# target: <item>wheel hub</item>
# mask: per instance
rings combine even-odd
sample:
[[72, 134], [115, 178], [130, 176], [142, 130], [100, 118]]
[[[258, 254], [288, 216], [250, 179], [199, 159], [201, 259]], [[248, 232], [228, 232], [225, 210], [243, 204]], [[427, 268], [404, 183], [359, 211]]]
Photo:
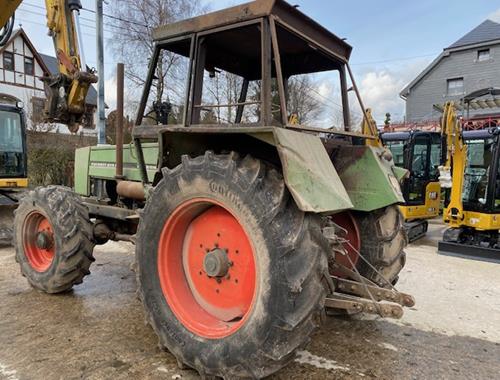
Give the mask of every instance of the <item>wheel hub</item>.
[[227, 255], [225, 250], [217, 248], [206, 254], [203, 263], [203, 267], [208, 276], [213, 277], [223, 277], [227, 275], [230, 266], [230, 262]]
[[237, 217], [219, 203], [212, 200], [199, 198], [188, 201], [181, 205], [173, 212], [165, 223], [159, 243], [158, 269], [163, 293], [174, 313], [186, 328], [200, 336], [211, 338], [220, 338], [230, 335], [243, 325], [251, 310], [256, 290], [256, 268], [253, 248], [244, 228], [240, 223]]
[[44, 272], [49, 269], [55, 256], [56, 244], [54, 238], [53, 229], [51, 224], [47, 217], [38, 211], [34, 211], [27, 216], [23, 224], [23, 230], [22, 234], [23, 246], [26, 257], [32, 269], [38, 272]]
[[46, 250], [50, 249], [53, 245], [53, 238], [51, 234], [46, 231], [42, 231], [37, 234], [36, 239], [36, 246], [41, 249]]
[[[331, 220], [346, 231], [346, 235], [342, 236], [349, 242], [344, 244], [344, 248], [346, 252], [346, 255], [336, 254], [335, 261], [348, 268], [354, 270], [359, 260], [359, 251], [361, 247], [361, 243], [359, 229], [356, 220], [349, 211], [333, 215]], [[333, 270], [331, 274], [340, 277], [344, 279], [345, 275], [342, 271]]]

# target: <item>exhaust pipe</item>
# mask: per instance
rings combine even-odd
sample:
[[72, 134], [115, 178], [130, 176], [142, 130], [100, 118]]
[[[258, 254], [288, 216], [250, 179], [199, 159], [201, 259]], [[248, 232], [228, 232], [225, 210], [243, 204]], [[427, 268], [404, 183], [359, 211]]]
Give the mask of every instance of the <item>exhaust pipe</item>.
[[118, 63], [117, 66], [117, 119], [115, 135], [116, 139], [116, 179], [123, 179], [123, 150], [124, 108], [124, 63]]

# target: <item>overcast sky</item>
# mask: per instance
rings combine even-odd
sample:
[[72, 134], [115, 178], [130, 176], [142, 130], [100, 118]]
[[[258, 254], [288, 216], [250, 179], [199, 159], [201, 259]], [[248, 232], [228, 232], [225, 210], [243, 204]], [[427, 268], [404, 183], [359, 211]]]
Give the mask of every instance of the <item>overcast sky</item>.
[[[319, 22], [340, 37], [345, 38], [354, 48], [351, 63], [367, 107], [372, 107], [379, 122], [383, 121], [383, 115], [390, 111], [394, 120], [401, 120], [404, 114], [404, 103], [399, 97], [399, 91], [433, 60], [441, 51], [488, 18], [500, 22], [500, 6], [498, 1], [486, 0], [422, 0], [418, 1], [386, 0], [352, 0], [348, 1], [306, 0], [295, 0], [291, 2], [300, 6], [300, 10]], [[16, 24], [21, 24], [36, 47], [42, 53], [54, 55], [52, 41], [47, 35], [45, 23], [44, 0], [25, 0], [16, 14]], [[89, 66], [96, 66], [94, 13], [82, 11], [85, 40], [85, 52]], [[113, 109], [115, 100], [114, 78], [116, 61], [108, 47], [106, 47], [106, 101]], [[245, 2], [238, 0], [212, 0], [208, 2], [213, 10]], [[81, 0], [84, 8], [95, 9], [95, 0]], [[111, 38], [110, 28], [105, 26], [105, 36]]]

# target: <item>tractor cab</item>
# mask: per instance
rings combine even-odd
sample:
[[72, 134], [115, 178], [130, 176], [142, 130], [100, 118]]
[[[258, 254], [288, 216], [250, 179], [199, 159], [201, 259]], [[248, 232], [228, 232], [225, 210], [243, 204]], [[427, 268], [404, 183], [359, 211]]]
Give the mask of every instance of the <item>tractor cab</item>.
[[9, 188], [26, 187], [27, 183], [27, 161], [26, 144], [25, 117], [21, 101], [16, 104], [0, 104], [0, 188]]
[[407, 132], [382, 133], [382, 139], [385, 146], [390, 149], [396, 165], [409, 171], [410, 175], [403, 180], [402, 189], [405, 202], [400, 208], [406, 221], [410, 242], [424, 235], [427, 229], [427, 224], [425, 220], [438, 216], [440, 203], [440, 190], [438, 165], [439, 167], [441, 159], [441, 136], [439, 132], [411, 131]]

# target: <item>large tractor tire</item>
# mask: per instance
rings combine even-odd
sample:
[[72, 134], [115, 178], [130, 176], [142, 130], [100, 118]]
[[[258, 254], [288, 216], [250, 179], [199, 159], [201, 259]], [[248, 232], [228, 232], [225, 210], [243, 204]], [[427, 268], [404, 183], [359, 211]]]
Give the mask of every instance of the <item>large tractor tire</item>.
[[240, 160], [237, 154], [218, 155], [208, 152], [203, 156], [193, 158], [183, 157], [182, 164], [172, 170], [163, 169], [163, 178], [151, 192], [139, 226], [136, 251], [138, 284], [147, 319], [159, 337], [160, 343], [175, 355], [180, 365], [193, 368], [203, 376], [218, 376], [224, 378], [261, 378], [272, 374], [293, 360], [296, 350], [305, 346], [320, 320], [326, 295], [325, 278], [328, 274], [328, 244], [321, 232], [320, 220], [316, 215], [301, 213], [287, 190], [281, 174], [261, 161], [248, 156]]
[[68, 188], [57, 186], [49, 186], [31, 191], [22, 199], [15, 213], [14, 239], [16, 248], [16, 261], [20, 264], [21, 272], [33, 287], [48, 293], [61, 293], [69, 290], [75, 285], [82, 283], [84, 277], [90, 273], [89, 268], [94, 259], [92, 254], [94, 246], [92, 239], [92, 226], [89, 219], [88, 211], [79, 198]]
[[356, 213], [355, 218], [359, 226], [361, 242], [360, 248], [360, 252], [367, 260], [372, 265], [368, 265], [363, 259], [359, 261], [359, 270], [361, 274], [380, 286], [388, 288], [397, 283], [399, 275], [405, 264], [406, 260], [406, 256], [404, 249], [408, 243], [408, 239], [404, 226], [404, 220], [398, 206], [392, 205], [369, 213]]
[[[408, 242], [407, 236], [403, 224], [404, 220], [397, 205], [393, 205], [371, 212], [346, 212], [333, 216], [333, 221], [345, 229], [350, 243], [345, 246], [349, 259], [340, 255], [336, 255], [343, 265], [352, 268], [353, 264], [360, 274], [382, 287], [388, 288], [397, 283], [399, 274], [405, 265], [406, 257], [404, 250]], [[358, 251], [363, 257], [366, 261], [359, 257]]]

